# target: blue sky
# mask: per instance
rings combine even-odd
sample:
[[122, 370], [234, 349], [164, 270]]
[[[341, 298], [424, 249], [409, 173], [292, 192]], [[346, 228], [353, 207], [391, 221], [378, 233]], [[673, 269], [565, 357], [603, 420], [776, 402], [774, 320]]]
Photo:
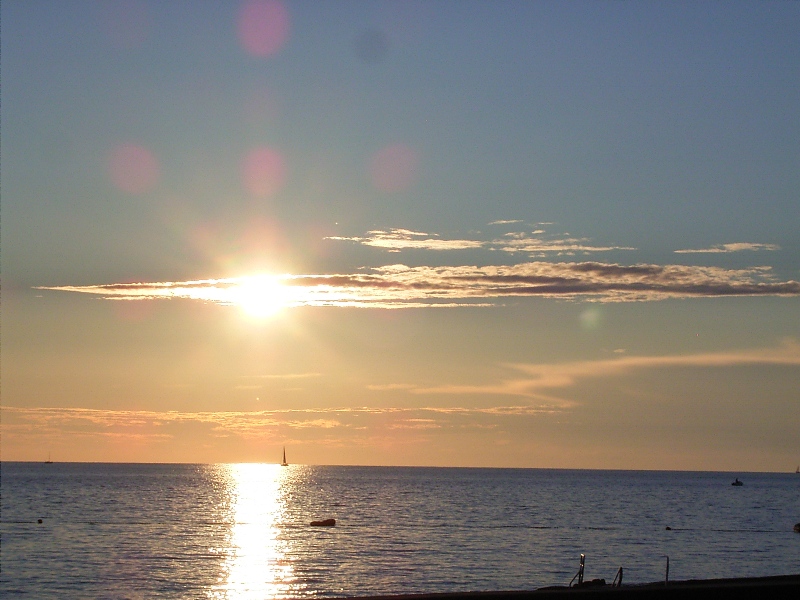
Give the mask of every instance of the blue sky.
[[[8, 457], [38, 460], [49, 450], [74, 460], [262, 460], [284, 444], [308, 462], [656, 468], [784, 469], [799, 461], [800, 237], [800, 7], [797, 3], [513, 2], [10, 2], [2, 5], [2, 98], [3, 452]], [[629, 435], [606, 434], [614, 424]]]

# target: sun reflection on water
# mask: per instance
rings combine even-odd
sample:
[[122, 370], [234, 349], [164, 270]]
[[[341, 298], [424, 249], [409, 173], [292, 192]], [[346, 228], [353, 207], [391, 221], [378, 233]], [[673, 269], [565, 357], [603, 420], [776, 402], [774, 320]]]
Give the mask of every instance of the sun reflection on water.
[[207, 596], [216, 599], [282, 598], [298, 595], [302, 586], [297, 582], [292, 565], [288, 558], [288, 543], [281, 537], [281, 526], [287, 520], [285, 499], [288, 493], [289, 479], [288, 470], [272, 464], [228, 464], [227, 482], [230, 501], [230, 541], [218, 583]]

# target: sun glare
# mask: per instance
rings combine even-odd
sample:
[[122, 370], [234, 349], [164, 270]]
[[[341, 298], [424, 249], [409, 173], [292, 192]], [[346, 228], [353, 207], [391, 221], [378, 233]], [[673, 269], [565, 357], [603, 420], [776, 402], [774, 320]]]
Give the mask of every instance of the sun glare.
[[277, 277], [269, 275], [258, 275], [242, 279], [234, 294], [234, 303], [242, 308], [248, 315], [258, 318], [266, 318], [272, 316], [285, 306], [286, 298], [286, 288], [282, 285]]
[[297, 582], [292, 563], [289, 559], [290, 545], [281, 537], [281, 530], [287, 520], [285, 497], [290, 486], [287, 470], [273, 464], [235, 464], [223, 466], [228, 474], [227, 488], [231, 501], [230, 530], [231, 536], [230, 550], [225, 557], [222, 576], [209, 598], [227, 599], [231, 598], [244, 599], [283, 598], [297, 597], [303, 590], [303, 585]]

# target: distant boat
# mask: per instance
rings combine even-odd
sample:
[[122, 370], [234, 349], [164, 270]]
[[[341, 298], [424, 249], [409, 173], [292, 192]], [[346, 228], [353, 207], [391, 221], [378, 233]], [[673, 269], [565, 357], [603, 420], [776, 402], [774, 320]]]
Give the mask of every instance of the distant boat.
[[798, 466], [795, 473], [798, 474], [800, 474], [800, 466]]
[[45, 460], [45, 464], [53, 464], [53, 461], [51, 459], [50, 453], [48, 453], [48, 457], [46, 461]]
[[732, 482], [731, 486], [742, 486], [743, 484], [744, 483], [737, 478], [736, 478], [734, 482]]
[[288, 461], [287, 463], [286, 457], [285, 446], [283, 449], [283, 458], [281, 463], [279, 464], [282, 466], [288, 466]]

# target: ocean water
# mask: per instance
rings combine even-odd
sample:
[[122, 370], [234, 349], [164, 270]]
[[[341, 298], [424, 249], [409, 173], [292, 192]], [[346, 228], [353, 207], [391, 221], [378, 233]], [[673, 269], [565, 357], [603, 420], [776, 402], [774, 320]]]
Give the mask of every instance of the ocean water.
[[[669, 556], [670, 580], [800, 573], [800, 535], [792, 530], [800, 518], [800, 474], [592, 471], [557, 470], [241, 465], [6, 463], [0, 465], [0, 596], [11, 598], [171, 598], [248, 599], [357, 596], [401, 593], [531, 589], [552, 585], [567, 585], [577, 570], [580, 553], [587, 555], [585, 577], [611, 580], [622, 565], [625, 583], [661, 581]], [[335, 517], [336, 527], [310, 527], [309, 521]], [[745, 482], [741, 487], [730, 486], [735, 474]]]

